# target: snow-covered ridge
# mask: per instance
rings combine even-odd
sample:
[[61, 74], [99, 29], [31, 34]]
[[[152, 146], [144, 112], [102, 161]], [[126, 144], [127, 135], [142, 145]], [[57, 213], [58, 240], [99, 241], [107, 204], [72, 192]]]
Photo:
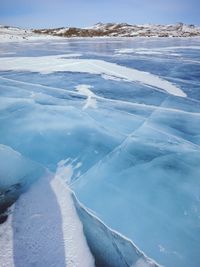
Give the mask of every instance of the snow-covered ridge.
[[132, 25], [125, 23], [98, 23], [93, 26], [85, 28], [77, 28], [73, 27], [67, 28], [44, 29], [34, 30], [35, 33], [45, 34], [57, 36], [70, 37], [185, 37], [200, 36], [200, 27], [193, 25], [188, 25], [181, 23], [170, 25], [153, 25], [149, 24], [139, 25]]

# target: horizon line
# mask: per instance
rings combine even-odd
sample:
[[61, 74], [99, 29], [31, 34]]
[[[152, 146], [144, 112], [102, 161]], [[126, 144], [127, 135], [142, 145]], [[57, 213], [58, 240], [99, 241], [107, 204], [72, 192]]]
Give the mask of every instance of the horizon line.
[[61, 26], [47, 27], [25, 27], [13, 25], [3, 24], [0, 21], [0, 26], [6, 27], [10, 27], [24, 29], [51, 29], [68, 28], [78, 28], [83, 29], [85, 28], [94, 26], [98, 24], [103, 24], [101, 25], [110, 24], [126, 24], [131, 26], [146, 25], [159, 25], [163, 26], [168, 25], [176, 25], [180, 24], [187, 25], [193, 25], [197, 27], [200, 27], [200, 24], [191, 23], [187, 23], [180, 21], [179, 22], [171, 23], [136, 23], [118, 22], [98, 22], [89, 26], [75, 26], [71, 25], [67, 26], [59, 25]]

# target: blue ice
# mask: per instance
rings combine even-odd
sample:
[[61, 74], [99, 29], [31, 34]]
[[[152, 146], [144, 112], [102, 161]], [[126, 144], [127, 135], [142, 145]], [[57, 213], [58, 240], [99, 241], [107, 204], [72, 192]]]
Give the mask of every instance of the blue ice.
[[[60, 71], [46, 74], [24, 70], [18, 71], [0, 71], [0, 184], [1, 200], [3, 204], [6, 190], [15, 188], [15, 184], [20, 184], [20, 188], [25, 188], [40, 176], [44, 167], [55, 172], [59, 162], [64, 161], [72, 167], [73, 172], [68, 182], [78, 199], [109, 227], [130, 239], [147, 255], [166, 267], [200, 267], [200, 246], [200, 169], [199, 165], [200, 159], [200, 58], [199, 39], [141, 39], [134, 40], [103, 39], [85, 40], [66, 40], [27, 42], [22, 45], [8, 44], [0, 44], [1, 50], [7, 53], [14, 52], [13, 57], [22, 57], [80, 53], [82, 59], [99, 59], [136, 69], [149, 72], [175, 84], [187, 94], [186, 98], [178, 97], [154, 87], [135, 82], [104, 79], [101, 75]], [[76, 91], [77, 86], [85, 84], [96, 96], [96, 108], [92, 107], [84, 108], [88, 97]], [[127, 48], [132, 50], [128, 53], [119, 53]]]

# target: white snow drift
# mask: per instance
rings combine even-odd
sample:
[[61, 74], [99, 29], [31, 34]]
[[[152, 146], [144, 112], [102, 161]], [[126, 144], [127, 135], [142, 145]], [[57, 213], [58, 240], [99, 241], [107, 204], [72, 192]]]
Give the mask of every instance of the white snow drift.
[[51, 73], [57, 71], [65, 71], [87, 73], [102, 75], [107, 75], [106, 78], [111, 77], [115, 77], [132, 82], [132, 81], [139, 82], [154, 87], [161, 89], [165, 91], [170, 94], [181, 97], [186, 97], [186, 94], [179, 88], [175, 85], [153, 74], [126, 67], [113, 63], [107, 62], [103, 60], [69, 58], [69, 54], [66, 59], [64, 55], [57, 55], [53, 56], [33, 57], [8, 57], [0, 58], [0, 71], [11, 70], [20, 71], [20, 70], [37, 72], [46, 73]]

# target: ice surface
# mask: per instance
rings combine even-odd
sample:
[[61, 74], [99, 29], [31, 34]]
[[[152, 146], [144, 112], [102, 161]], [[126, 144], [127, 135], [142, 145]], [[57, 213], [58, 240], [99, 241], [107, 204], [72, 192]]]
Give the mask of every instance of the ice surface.
[[[71, 256], [73, 260], [79, 262], [84, 253], [92, 263], [91, 251], [101, 261], [105, 260], [108, 251], [111, 266], [116, 266], [116, 257], [123, 254], [123, 260], [134, 259], [135, 266], [145, 265], [144, 261], [135, 257], [134, 242], [143, 253], [165, 267], [200, 267], [199, 251], [200, 199], [200, 147], [200, 80], [199, 65], [200, 61], [199, 38], [192, 39], [149, 39], [114, 39], [89, 39], [28, 42], [1, 44], [0, 69], [0, 165], [1, 174], [0, 179], [1, 202], [4, 209], [18, 198], [19, 194], [42, 175], [44, 169], [48, 169], [53, 175], [38, 181], [20, 197], [7, 221], [0, 227], [3, 240], [15, 240], [0, 248], [0, 261], [7, 258], [7, 266], [24, 261], [25, 265], [41, 260], [43, 267], [49, 266], [49, 261], [58, 258], [61, 265], [66, 266]], [[85, 208], [78, 209], [78, 218], [69, 191], [64, 184], [53, 179], [55, 175], [69, 185]], [[43, 254], [49, 255], [44, 259], [40, 254], [35, 245], [44, 247]], [[38, 236], [37, 228], [40, 223], [46, 230]], [[113, 232], [118, 236], [113, 246]], [[129, 49], [127, 53], [118, 53], [121, 49]], [[28, 246], [24, 239], [29, 240], [30, 248], [28, 253]], [[79, 235], [73, 235], [76, 228]], [[47, 243], [51, 248], [49, 254]], [[107, 252], [102, 243], [107, 246]], [[13, 197], [8, 200], [10, 193]], [[81, 229], [82, 221], [84, 233]]]
[[78, 213], [83, 224], [83, 228], [89, 245], [95, 258], [95, 262], [96, 266], [102, 266], [106, 267], [119, 266], [123, 267], [128, 266], [137, 267], [141, 266], [146, 267], [159, 267], [159, 265], [152, 260], [147, 257], [129, 240], [123, 236], [116, 232], [110, 229], [101, 221], [82, 206], [73, 194], [74, 203], [76, 207]]
[[[199, 181], [200, 171], [198, 167], [200, 157], [199, 148], [187, 142], [182, 140], [158, 131], [147, 126], [144, 126], [137, 130], [88, 172], [81, 176], [72, 186], [81, 201], [87, 206], [93, 210], [109, 225], [124, 235], [129, 237], [145, 251], [155, 259], [167, 266], [182, 266], [184, 261], [191, 265], [190, 258], [193, 258], [194, 266], [198, 266], [199, 259], [197, 250], [193, 247], [198, 247], [199, 233], [198, 227], [199, 213], [198, 207], [199, 203]], [[164, 247], [166, 251], [159, 251], [160, 244]], [[194, 248], [188, 251], [188, 246]], [[196, 228], [194, 223], [196, 220]]]

